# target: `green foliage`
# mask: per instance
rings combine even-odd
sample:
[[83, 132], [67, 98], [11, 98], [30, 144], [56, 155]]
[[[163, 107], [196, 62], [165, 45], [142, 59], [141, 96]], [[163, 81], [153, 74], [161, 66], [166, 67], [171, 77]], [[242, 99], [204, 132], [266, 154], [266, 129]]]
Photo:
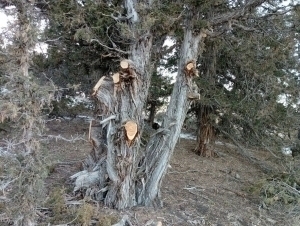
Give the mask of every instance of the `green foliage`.
[[166, 101], [165, 98], [169, 96], [171, 94], [172, 90], [172, 85], [169, 77], [160, 75], [161, 74], [155, 73], [154, 73], [151, 79], [151, 85], [149, 89], [148, 100], [150, 102], [151, 102], [155, 101], [157, 107], [161, 107], [165, 102]]
[[109, 70], [113, 70], [111, 60], [117, 57], [104, 48], [96, 42], [91, 42], [92, 38], [98, 40], [106, 46], [113, 47], [109, 37], [118, 44], [122, 42], [116, 21], [111, 18], [110, 14], [115, 12], [116, 8], [110, 8], [106, 4], [93, 1], [85, 1], [84, 6], [74, 1], [64, 0], [52, 2], [51, 7], [48, 11], [48, 18], [49, 22], [44, 35], [46, 40], [57, 40], [53, 42], [49, 42], [48, 57], [43, 59], [40, 69], [47, 74], [47, 77], [52, 79], [57, 86], [65, 88], [69, 84], [82, 84], [81, 89], [85, 91], [90, 91], [93, 84], [97, 82], [100, 77]]
[[[295, 79], [295, 74], [289, 72], [293, 69], [296, 70], [298, 66], [294, 56], [295, 46], [293, 39], [294, 32], [284, 22], [288, 17], [278, 15], [266, 22], [258, 17], [255, 19], [244, 22], [247, 26], [257, 30], [253, 32], [248, 32], [241, 28], [237, 28], [227, 33], [219, 39], [213, 40], [206, 40], [205, 45], [206, 50], [200, 58], [200, 68], [201, 74], [197, 81], [198, 86], [201, 91], [201, 103], [214, 106], [218, 109], [216, 117], [220, 118], [221, 122], [215, 125], [220, 130], [241, 143], [248, 145], [256, 145], [265, 147], [271, 150], [279, 150], [288, 140], [278, 137], [277, 133], [289, 134], [296, 130], [298, 126], [297, 121], [298, 121], [297, 110], [294, 106], [297, 104], [297, 100], [293, 98], [299, 96], [299, 89]], [[281, 94], [287, 95], [288, 102], [284, 105], [278, 101]], [[256, 29], [257, 23], [259, 23], [260, 29]], [[275, 29], [268, 29], [271, 27]]]

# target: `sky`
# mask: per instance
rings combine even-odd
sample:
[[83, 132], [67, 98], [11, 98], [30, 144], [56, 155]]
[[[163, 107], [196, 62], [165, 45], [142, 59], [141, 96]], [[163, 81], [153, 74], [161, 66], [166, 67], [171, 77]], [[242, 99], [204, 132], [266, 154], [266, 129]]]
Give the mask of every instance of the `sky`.
[[5, 14], [5, 13], [0, 11], [0, 29], [2, 29], [2, 28], [7, 26], [8, 18]]

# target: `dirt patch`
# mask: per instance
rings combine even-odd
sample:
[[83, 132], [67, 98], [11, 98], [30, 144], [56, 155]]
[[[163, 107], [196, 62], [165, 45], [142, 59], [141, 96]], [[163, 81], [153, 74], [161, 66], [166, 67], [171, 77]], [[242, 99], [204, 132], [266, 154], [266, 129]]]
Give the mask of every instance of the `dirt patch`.
[[[229, 144], [225, 142], [217, 142], [214, 148], [219, 154], [219, 158], [205, 158], [198, 156], [192, 151], [196, 145], [195, 141], [181, 138], [177, 145], [167, 173], [163, 181], [161, 192], [164, 207], [160, 209], [137, 207], [124, 211], [117, 211], [106, 207], [99, 203], [95, 203], [90, 200], [85, 201], [94, 207], [90, 221], [92, 225], [110, 225], [118, 219], [127, 214], [133, 225], [156, 225], [159, 221], [164, 225], [213, 225], [217, 226], [238, 225], [292, 225], [292, 219], [287, 220], [284, 213], [265, 210], [257, 197], [250, 195], [248, 188], [261, 178], [265, 177], [264, 173], [248, 160], [242, 156]], [[65, 199], [78, 208], [82, 205], [72, 192], [73, 186], [68, 178], [80, 170], [81, 162], [88, 154], [91, 148], [87, 140], [88, 122], [77, 119], [72, 121], [52, 121], [47, 123], [48, 133], [54, 137], [43, 145], [50, 153], [49, 160], [54, 161], [53, 170], [46, 181], [49, 195], [54, 188], [63, 187], [65, 192]], [[253, 155], [266, 161], [270, 161], [271, 153], [253, 150]], [[54, 217], [49, 213], [45, 213], [40, 225], [47, 225], [49, 218]], [[76, 221], [67, 225], [83, 225]], [[100, 222], [108, 222], [106, 224]], [[64, 141], [69, 140], [73, 142]]]

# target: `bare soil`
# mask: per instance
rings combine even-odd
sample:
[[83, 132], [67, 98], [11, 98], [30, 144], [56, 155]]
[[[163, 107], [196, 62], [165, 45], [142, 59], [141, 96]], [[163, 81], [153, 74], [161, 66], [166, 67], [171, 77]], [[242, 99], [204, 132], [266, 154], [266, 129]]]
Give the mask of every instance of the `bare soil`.
[[[84, 200], [94, 207], [90, 225], [110, 225], [114, 222], [106, 219], [120, 219], [126, 214], [132, 224], [137, 226], [150, 225], [213, 225], [217, 226], [238, 225], [246, 226], [255, 225], [298, 225], [294, 218], [286, 218], [285, 213], [265, 208], [261, 205], [259, 197], [251, 194], [248, 189], [262, 178], [267, 177], [259, 168], [237, 152], [233, 145], [223, 141], [217, 141], [213, 148], [219, 154], [219, 158], [204, 158], [197, 155], [193, 152], [197, 141], [181, 138], [178, 142], [169, 168], [162, 185], [161, 194], [164, 207], [158, 209], [142, 207], [135, 207], [129, 210], [119, 211], [107, 208], [101, 203], [95, 203], [90, 200]], [[88, 128], [88, 123], [83, 120], [75, 119], [71, 121], [61, 121], [53, 120], [47, 123], [48, 134], [63, 137], [74, 141], [70, 142], [59, 139], [53, 139], [45, 143], [45, 147], [50, 153], [49, 162], [56, 161], [46, 182], [49, 195], [54, 188], [65, 187], [65, 199], [70, 204], [79, 208], [82, 204], [79, 197], [74, 196], [72, 191], [73, 187], [69, 177], [80, 170], [81, 162], [88, 154], [91, 148], [87, 140]], [[269, 164], [272, 158], [271, 153], [253, 149], [251, 154]], [[42, 211], [41, 225], [56, 225], [47, 223], [55, 217], [50, 211]], [[81, 225], [67, 219], [64, 225]]]

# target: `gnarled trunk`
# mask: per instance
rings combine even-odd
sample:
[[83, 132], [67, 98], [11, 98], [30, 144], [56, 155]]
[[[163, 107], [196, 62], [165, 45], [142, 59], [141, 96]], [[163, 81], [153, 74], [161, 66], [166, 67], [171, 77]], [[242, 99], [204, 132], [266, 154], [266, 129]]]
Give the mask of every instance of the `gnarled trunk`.
[[215, 152], [211, 149], [210, 144], [214, 143], [215, 135], [215, 129], [211, 120], [210, 115], [211, 114], [212, 114], [214, 110], [212, 106], [206, 105], [199, 105], [198, 107], [197, 118], [197, 122], [199, 125], [197, 136], [197, 147], [195, 148], [195, 152], [199, 155], [206, 157], [212, 157], [216, 156]]
[[[95, 87], [94, 94], [97, 100], [99, 114], [96, 120], [91, 123], [90, 136], [90, 140], [93, 146], [93, 150], [86, 162], [85, 167], [90, 173], [80, 175], [77, 179], [76, 184], [78, 189], [82, 187], [86, 180], [93, 180], [94, 185], [97, 185], [95, 189], [89, 189], [88, 194], [93, 196], [97, 200], [104, 200], [106, 205], [119, 209], [135, 206], [137, 204], [136, 197], [135, 183], [136, 173], [140, 156], [140, 136], [143, 125], [142, 111], [147, 97], [147, 92], [150, 80], [150, 68], [148, 68], [152, 42], [152, 36], [145, 36], [135, 44], [131, 52], [130, 60], [121, 61], [121, 70], [110, 77], [103, 77], [99, 80], [98, 87]], [[89, 183], [87, 187], [91, 187]]]
[[130, 28], [135, 37], [138, 37], [129, 49], [128, 59], [120, 61], [120, 70], [111, 76], [105, 76], [100, 79], [94, 88], [93, 94], [97, 101], [97, 106], [98, 112], [95, 120], [91, 122], [90, 129], [89, 139], [94, 149], [84, 163], [85, 170], [74, 175], [73, 178], [76, 178], [76, 184], [75, 191], [82, 188], [86, 189], [86, 195], [92, 196], [95, 200], [103, 200], [106, 205], [114, 208], [121, 209], [137, 205], [135, 184], [136, 182], [136, 173], [141, 156], [140, 147], [140, 136], [144, 122], [142, 116], [144, 105], [146, 102], [151, 74], [150, 61], [150, 57], [152, 45], [152, 36], [149, 31], [145, 30], [145, 35], [140, 35], [136, 27], [139, 20], [138, 15], [135, 9], [137, 3], [132, 0], [125, 0], [125, 5], [130, 21]]

